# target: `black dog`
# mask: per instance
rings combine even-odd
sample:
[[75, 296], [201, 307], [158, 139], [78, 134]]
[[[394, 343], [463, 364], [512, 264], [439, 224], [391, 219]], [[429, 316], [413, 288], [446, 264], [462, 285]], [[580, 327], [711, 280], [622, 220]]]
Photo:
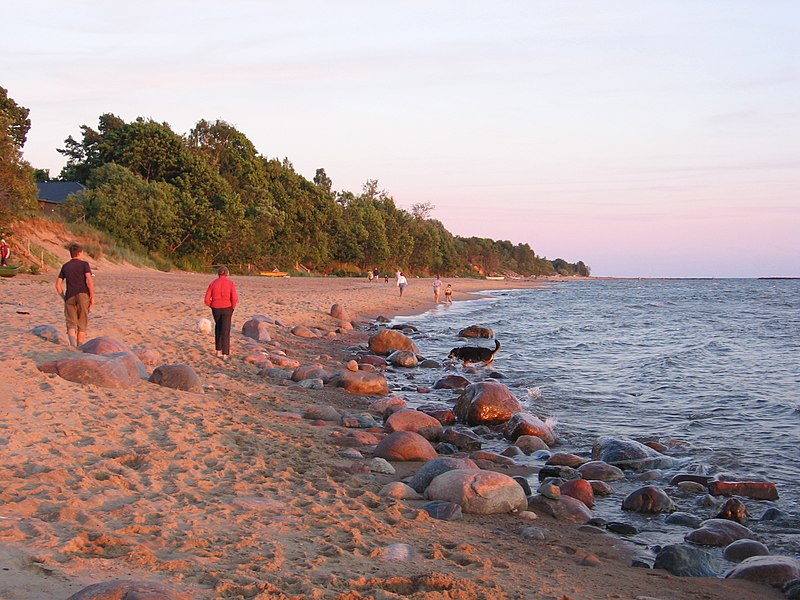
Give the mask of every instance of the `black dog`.
[[466, 364], [482, 362], [486, 365], [492, 364], [495, 355], [501, 346], [499, 340], [495, 340], [495, 346], [494, 350], [488, 348], [473, 346], [465, 346], [453, 348], [449, 354], [449, 358], [455, 358], [462, 361], [466, 366]]

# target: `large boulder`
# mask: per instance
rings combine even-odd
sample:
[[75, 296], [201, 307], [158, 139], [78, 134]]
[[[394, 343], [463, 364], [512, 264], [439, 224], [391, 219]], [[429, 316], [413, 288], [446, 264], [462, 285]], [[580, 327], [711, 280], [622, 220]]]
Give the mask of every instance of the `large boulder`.
[[368, 341], [370, 350], [377, 355], [386, 356], [397, 350], [407, 350], [419, 355], [419, 350], [415, 343], [403, 333], [399, 331], [388, 329], [384, 329], [370, 337]]
[[468, 338], [479, 338], [490, 339], [494, 337], [494, 333], [491, 328], [482, 326], [475, 324], [476, 325], [471, 325], [459, 331], [458, 336]]
[[471, 384], [465, 388], [459, 397], [454, 410], [457, 419], [470, 425], [493, 425], [507, 422], [514, 414], [522, 411], [522, 406], [506, 385], [493, 381], [484, 381]]
[[46, 373], [53, 373], [71, 382], [96, 385], [102, 387], [122, 389], [129, 388], [139, 384], [147, 377], [146, 369], [140, 360], [131, 352], [122, 352], [108, 355], [87, 354], [76, 355], [42, 364], [38, 366], [39, 370]]
[[541, 439], [549, 446], [555, 444], [555, 438], [551, 422], [546, 422], [529, 413], [517, 412], [512, 415], [505, 428], [505, 437], [513, 442], [523, 435], [535, 436]]
[[391, 433], [378, 443], [373, 453], [375, 457], [383, 458], [387, 460], [400, 461], [427, 461], [436, 458], [437, 454], [430, 442], [420, 435], [413, 432], [400, 431]]
[[754, 556], [766, 556], [770, 555], [770, 551], [768, 547], [759, 541], [747, 539], [741, 539], [733, 542], [724, 548], [723, 556], [726, 560], [737, 563]]
[[243, 324], [241, 332], [245, 337], [253, 339], [260, 342], [267, 342], [271, 341], [271, 338], [269, 330], [269, 325], [266, 321], [259, 319], [250, 319]]
[[592, 458], [617, 466], [622, 469], [643, 470], [661, 468], [669, 468], [674, 464], [671, 457], [666, 456], [647, 446], [630, 438], [602, 437], [597, 440], [592, 449]]
[[792, 580], [800, 578], [800, 559], [792, 556], [783, 556], [774, 555], [770, 556], [755, 556], [745, 559], [727, 574], [725, 578], [742, 579], [767, 584], [776, 587], [780, 587]]
[[407, 484], [418, 493], [423, 493], [433, 479], [442, 474], [448, 471], [458, 469], [466, 469], [479, 470], [479, 468], [470, 458], [440, 457], [427, 462], [419, 469]]
[[373, 373], [361, 370], [354, 372], [348, 370], [344, 370], [337, 374], [332, 380], [333, 384], [344, 389], [350, 393], [366, 395], [387, 395], [389, 392], [388, 383], [385, 377], [380, 373]]
[[755, 533], [748, 528], [736, 522], [725, 519], [708, 519], [702, 523], [700, 528], [694, 530], [686, 534], [683, 538], [687, 541], [698, 545], [713, 546], [721, 547], [726, 546], [739, 539], [756, 539]]
[[442, 424], [435, 418], [420, 411], [412, 409], [401, 409], [391, 414], [386, 420], [384, 426], [388, 432], [401, 431], [412, 431], [418, 433], [430, 441], [437, 441], [443, 430]]
[[108, 355], [131, 351], [127, 345], [120, 341], [109, 337], [98, 337], [87, 341], [78, 348], [81, 352], [98, 355]]
[[169, 365], [162, 365], [156, 368], [148, 380], [151, 382], [169, 388], [192, 392], [201, 393], [203, 392], [202, 384], [199, 377], [193, 368], [189, 365], [184, 363]]
[[469, 469], [455, 469], [439, 475], [432, 480], [425, 492], [426, 497], [432, 500], [443, 500], [461, 505], [463, 512], [477, 514], [494, 514], [527, 509], [527, 499], [521, 486], [509, 476], [498, 472]]
[[128, 580], [116, 580], [91, 585], [70, 596], [67, 600], [191, 600], [191, 596], [185, 594], [161, 584], [149, 582]]

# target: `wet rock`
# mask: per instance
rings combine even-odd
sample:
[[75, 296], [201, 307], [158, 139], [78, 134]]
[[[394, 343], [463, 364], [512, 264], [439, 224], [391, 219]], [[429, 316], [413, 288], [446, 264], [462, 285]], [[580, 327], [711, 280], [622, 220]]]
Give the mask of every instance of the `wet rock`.
[[150, 382], [168, 388], [197, 393], [202, 393], [203, 389], [201, 380], [195, 371], [190, 365], [183, 363], [169, 365], [162, 365], [156, 368], [149, 379]]
[[493, 381], [485, 381], [468, 385], [461, 393], [454, 409], [457, 419], [470, 425], [485, 424], [489, 425], [505, 423], [516, 413], [521, 412], [522, 406], [506, 385]]
[[537, 493], [549, 499], [556, 500], [561, 499], [561, 490], [557, 483], [555, 483], [559, 480], [551, 480], [549, 479], [540, 484], [537, 489]]
[[413, 352], [406, 350], [398, 350], [391, 353], [387, 358], [387, 362], [392, 366], [404, 368], [413, 368], [417, 367], [418, 363], [417, 355]]
[[800, 578], [796, 578], [788, 581], [783, 585], [782, 590], [787, 599], [788, 600], [800, 600]]
[[607, 483], [603, 481], [595, 480], [589, 480], [592, 489], [595, 496], [609, 496], [614, 493], [614, 489]]
[[670, 482], [670, 485], [675, 486], [683, 482], [691, 482], [696, 483], [702, 485], [705, 489], [708, 483], [712, 477], [703, 475], [691, 474], [683, 473], [685, 474], [678, 474], [673, 477]]
[[427, 462], [419, 469], [408, 483], [411, 488], [417, 492], [423, 493], [433, 479], [438, 476], [450, 470], [463, 469], [468, 469], [479, 470], [479, 467], [471, 460], [467, 458], [439, 457]]
[[654, 514], [675, 511], [675, 504], [663, 490], [655, 486], [645, 486], [636, 490], [627, 496], [623, 501], [622, 506], [623, 510], [633, 511], [641, 513]]
[[464, 389], [471, 383], [469, 379], [461, 375], [451, 374], [438, 379], [433, 385], [433, 389]]
[[756, 535], [748, 528], [733, 521], [722, 519], [710, 519], [702, 522], [701, 527], [690, 532], [684, 536], [685, 540], [694, 544], [710, 546], [725, 546], [739, 539], [756, 539]]
[[727, 519], [744, 525], [749, 517], [748, 512], [744, 503], [737, 498], [729, 498], [722, 507], [714, 519]]
[[324, 383], [328, 383], [332, 379], [332, 374], [320, 364], [301, 366], [295, 369], [292, 375], [292, 380], [296, 382], [302, 381], [308, 379], [321, 379]]
[[408, 350], [418, 355], [419, 350], [415, 343], [403, 333], [399, 331], [388, 329], [384, 329], [369, 338], [368, 342], [370, 350], [377, 355], [386, 356], [397, 350]]
[[418, 366], [421, 368], [436, 369], [441, 368], [441, 364], [437, 361], [432, 359], [425, 359], [420, 361]]
[[774, 508], [768, 508], [763, 514], [760, 520], [763, 521], [776, 521], [780, 522], [789, 523], [792, 519], [790, 514], [780, 509]]
[[590, 509], [594, 506], [594, 495], [591, 483], [589, 481], [582, 479], [574, 479], [565, 482], [559, 485], [562, 495], [569, 496], [581, 501]]
[[622, 522], [613, 521], [606, 524], [606, 528], [610, 531], [617, 534], [629, 536], [638, 534], [639, 530], [634, 526], [628, 523]]
[[573, 454], [561, 452], [556, 452], [546, 461], [545, 465], [559, 465], [568, 466], [577, 469], [588, 461], [584, 458]]
[[510, 446], [502, 450], [501, 455], [512, 458], [519, 456], [525, 456], [524, 452], [520, 448], [516, 446]]
[[433, 417], [417, 410], [411, 409], [401, 409], [391, 414], [386, 420], [384, 425], [388, 433], [396, 431], [412, 431], [421, 435], [430, 441], [437, 441], [443, 430], [441, 423]]
[[525, 412], [517, 411], [506, 420], [508, 421], [504, 433], [507, 439], [514, 441], [523, 435], [539, 437], [549, 446], [555, 444], [555, 438], [551, 422], [543, 421], [534, 415]]
[[521, 486], [526, 496], [530, 496], [532, 492], [529, 481], [525, 477], [521, 476], [513, 476], [512, 478]]
[[331, 382], [338, 387], [341, 387], [350, 393], [366, 395], [387, 395], [389, 392], [388, 383], [385, 377], [380, 373], [371, 373], [364, 371], [353, 372], [347, 371], [343, 371], [333, 378]]
[[541, 450], [549, 451], [549, 446], [540, 438], [536, 436], [526, 435], [521, 435], [514, 441], [515, 445], [521, 449], [525, 454], [530, 455]]
[[580, 473], [575, 469], [565, 466], [558, 466], [553, 465], [542, 467], [537, 474], [539, 481], [543, 481], [548, 478], [556, 478], [566, 480], [581, 479]]
[[443, 426], [453, 425], [456, 422], [455, 415], [450, 407], [438, 404], [425, 404], [418, 407], [417, 410], [434, 418]]
[[747, 580], [766, 584], [777, 587], [781, 587], [791, 581], [800, 577], [800, 559], [788, 556], [755, 556], [744, 560], [727, 574], [726, 578]]
[[676, 576], [685, 577], [716, 577], [722, 570], [721, 564], [708, 553], [688, 545], [682, 544], [670, 544], [661, 549], [656, 556], [654, 568], [663, 569]]
[[767, 546], [755, 540], [743, 539], [733, 542], [724, 548], [723, 557], [727, 560], [737, 563], [754, 556], [768, 556], [770, 552]]
[[378, 368], [382, 369], [387, 367], [388, 363], [385, 358], [375, 355], [365, 355], [360, 358], [358, 362], [362, 365], [366, 364]]
[[641, 470], [656, 468], [670, 468], [673, 464], [672, 458], [664, 455], [641, 443], [629, 438], [602, 437], [597, 440], [592, 449], [592, 459], [601, 460], [622, 469]]
[[371, 413], [385, 418], [399, 410], [407, 408], [407, 402], [402, 398], [398, 396], [388, 396], [390, 397], [376, 399], [370, 402], [368, 409]]
[[458, 332], [458, 337], [471, 338], [477, 338], [490, 339], [494, 337], [494, 331], [490, 328], [474, 324], [463, 329]]
[[729, 496], [736, 495], [759, 500], [776, 500], [779, 498], [777, 488], [774, 483], [766, 482], [741, 482], [721, 481], [715, 480], [708, 483], [709, 492], [714, 496]]
[[438, 500], [423, 503], [419, 508], [427, 513], [433, 518], [438, 520], [451, 521], [463, 519], [463, 514], [461, 505], [453, 502]]
[[470, 458], [478, 464], [481, 462], [489, 463], [491, 465], [499, 465], [512, 466], [516, 464], [514, 460], [496, 453], [482, 450], [478, 450], [470, 454]]
[[588, 522], [592, 517], [591, 511], [580, 501], [568, 496], [561, 496], [557, 501], [538, 494], [531, 497], [528, 504], [529, 509], [547, 514], [559, 520], [583, 524]]
[[685, 512], [675, 512], [665, 517], [665, 523], [673, 525], [678, 525], [696, 529], [700, 527], [702, 522], [701, 518], [695, 515]]
[[498, 472], [467, 469], [457, 469], [440, 474], [432, 480], [425, 492], [426, 497], [433, 500], [443, 500], [460, 504], [464, 513], [479, 514], [494, 514], [526, 509], [528, 503], [522, 488], [509, 476]]
[[452, 444], [460, 450], [467, 451], [479, 450], [482, 446], [482, 442], [481, 438], [468, 428], [457, 426], [444, 428], [440, 437], [440, 442]]
[[416, 433], [412, 432], [395, 432], [390, 434], [378, 443], [374, 451], [374, 456], [394, 461], [426, 461], [431, 460], [437, 457], [436, 452], [428, 440]]
[[602, 461], [591, 461], [581, 465], [577, 469], [581, 476], [585, 479], [601, 481], [616, 481], [625, 479], [624, 472], [618, 467], [614, 466]]

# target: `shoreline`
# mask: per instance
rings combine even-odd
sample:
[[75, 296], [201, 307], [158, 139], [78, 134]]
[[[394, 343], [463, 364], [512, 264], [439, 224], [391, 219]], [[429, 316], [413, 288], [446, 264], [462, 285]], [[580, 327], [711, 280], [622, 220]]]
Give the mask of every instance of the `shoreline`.
[[[428, 597], [585, 599], [646, 596], [664, 598], [781, 598], [775, 589], [742, 581], [678, 578], [661, 571], [629, 568], [630, 546], [622, 540], [545, 517], [527, 523], [515, 515], [466, 515], [458, 522], [435, 521], [418, 510], [419, 501], [391, 500], [378, 495], [383, 485], [414, 473], [421, 463], [396, 463], [397, 474], [363, 473], [357, 460], [342, 452], [354, 447], [368, 459], [372, 433], [301, 417], [312, 406], [332, 406], [341, 412], [364, 413], [375, 398], [350, 394], [338, 388], [306, 391], [291, 383], [266, 379], [242, 360], [259, 347], [241, 336], [241, 325], [251, 314], [266, 314], [286, 324], [335, 328], [329, 309], [338, 302], [360, 317], [420, 315], [434, 307], [430, 279], [412, 279], [402, 300], [394, 285], [358, 279], [310, 278], [281, 279], [232, 276], [242, 299], [234, 317], [232, 361], [224, 363], [213, 356], [213, 338], [197, 333], [197, 319], [211, 317], [201, 298], [213, 276], [101, 268], [96, 273], [97, 305], [90, 318], [89, 340], [102, 335], [161, 352], [159, 364], [189, 363], [204, 383], [203, 395], [143, 383], [127, 390], [72, 383], [36, 370], [43, 361], [72, 354], [68, 349], [30, 334], [30, 328], [45, 323], [64, 330], [52, 274], [0, 280], [0, 304], [7, 315], [0, 327], [7, 344], [1, 355], [7, 386], [1, 394], [0, 443], [5, 462], [0, 467], [0, 556], [8, 569], [0, 579], [0, 597], [33, 599], [66, 598], [88, 584], [117, 579], [137, 579], [171, 584], [194, 598], [285, 598]], [[343, 360], [367, 338], [365, 330], [307, 340], [290, 335], [288, 328], [271, 327], [271, 350], [281, 350], [301, 364], [343, 368]], [[443, 280], [454, 283], [454, 302], [478, 298], [478, 291], [542, 286], [546, 281]], [[545, 540], [526, 538], [522, 532], [531, 525], [546, 531]], [[398, 559], [392, 552], [398, 543], [412, 549], [407, 559]]]

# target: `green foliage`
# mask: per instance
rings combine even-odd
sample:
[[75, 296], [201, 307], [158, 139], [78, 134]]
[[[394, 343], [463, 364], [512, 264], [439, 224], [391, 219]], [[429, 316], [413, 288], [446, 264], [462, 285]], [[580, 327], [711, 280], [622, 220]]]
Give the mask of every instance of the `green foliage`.
[[28, 116], [29, 110], [8, 97], [6, 88], [0, 87], [0, 225], [14, 219], [34, 214], [38, 207], [37, 202], [38, 192], [35, 183], [35, 171], [22, 157], [22, 149], [31, 124]]

